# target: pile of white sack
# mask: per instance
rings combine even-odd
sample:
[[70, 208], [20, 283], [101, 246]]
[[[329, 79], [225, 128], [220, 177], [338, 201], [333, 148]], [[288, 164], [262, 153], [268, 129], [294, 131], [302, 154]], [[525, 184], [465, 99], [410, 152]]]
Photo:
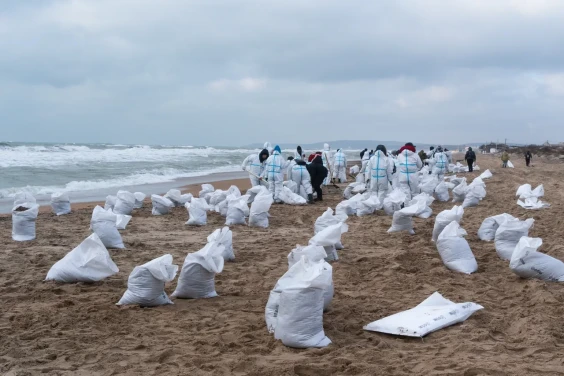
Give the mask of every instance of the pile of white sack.
[[287, 272], [279, 279], [271, 293], [265, 309], [265, 318], [269, 332], [274, 333], [275, 339], [281, 340], [284, 345], [295, 348], [319, 348], [328, 346], [331, 342], [324, 332], [323, 325], [323, 313], [326, 302], [332, 294], [332, 268], [323, 258], [322, 249], [318, 247], [311, 247], [308, 251], [301, 250], [301, 258], [291, 266]]
[[[343, 213], [339, 214], [335, 214], [331, 208], [328, 208], [321, 216], [317, 218], [314, 224], [314, 235], [320, 232], [330, 226], [335, 225], [347, 222], [348, 216]], [[335, 243], [336, 250], [341, 250], [344, 248], [342, 242]]]
[[172, 265], [173, 257], [169, 254], [159, 257], [140, 266], [136, 266], [128, 278], [128, 288], [117, 304], [118, 305], [138, 305], [142, 307], [150, 307], [171, 304], [173, 304], [164, 290], [165, 284], [173, 280], [178, 272], [178, 265]]
[[205, 200], [209, 203], [211, 196], [215, 190], [215, 188], [210, 184], [204, 184], [200, 187], [202, 188], [198, 195], [199, 197], [200, 198]]
[[462, 220], [464, 212], [464, 208], [455, 205], [452, 209], [443, 211], [438, 214], [435, 219], [435, 223], [432, 235], [432, 241], [435, 243], [441, 233], [450, 223], [454, 221], [460, 224]]
[[351, 198], [355, 195], [360, 193], [364, 193], [367, 191], [366, 184], [363, 182], [355, 182], [350, 184], [345, 188], [345, 189], [343, 193], [343, 197], [347, 200]]
[[313, 245], [322, 246], [327, 254], [325, 261], [338, 261], [337, 245], [342, 249], [341, 236], [348, 231], [348, 225], [343, 222], [338, 222], [338, 223], [327, 226], [315, 234], [309, 241], [309, 245]]
[[514, 251], [521, 238], [528, 235], [529, 230], [534, 226], [534, 219], [531, 218], [524, 221], [514, 218], [506, 217], [500, 224], [496, 231], [494, 240], [496, 251], [499, 257], [504, 260], [511, 260]]
[[100, 281], [119, 272], [118, 268], [113, 261], [108, 251], [98, 236], [94, 233], [87, 238], [79, 245], [52, 266], [47, 275], [46, 280], [50, 280], [67, 283], [82, 282], [95, 282]]
[[71, 205], [69, 195], [65, 192], [56, 192], [51, 195], [51, 206], [54, 214], [58, 215], [56, 216], [65, 215], [71, 213]]
[[[457, 184], [452, 191], [453, 193], [453, 202], [461, 202], [463, 208], [473, 207], [478, 205], [480, 201], [486, 197], [486, 186], [483, 180], [479, 177], [476, 177], [469, 186], [467, 183], [466, 178], [462, 178], [461, 181], [457, 181]], [[454, 180], [453, 178], [451, 182]]]
[[516, 194], [519, 198], [517, 202], [518, 205], [526, 209], [540, 209], [550, 207], [550, 204], [543, 202], [539, 198], [544, 196], [544, 188], [542, 184], [538, 186], [533, 190], [531, 184], [526, 184], [519, 187]]
[[383, 209], [383, 204], [379, 200], [376, 193], [374, 193], [369, 191], [364, 193], [358, 193], [354, 196], [347, 200], [340, 202], [337, 206], [335, 212], [341, 215], [351, 215], [364, 216], [372, 214], [377, 210]]
[[406, 202], [407, 196], [402, 190], [398, 189], [393, 189], [391, 193], [385, 198], [383, 202], [383, 206], [384, 212], [388, 215], [392, 215], [396, 212], [402, 209], [402, 205]]
[[[188, 254], [183, 264], [176, 289], [172, 295], [175, 298], [187, 299], [210, 298], [218, 296], [215, 287], [215, 275], [222, 272], [224, 265], [224, 255], [225, 247], [221, 244], [215, 241], [211, 241], [203, 248], [196, 252]], [[211, 237], [216, 237], [215, 232]]]
[[534, 278], [546, 281], [560, 282], [564, 282], [564, 262], [546, 254], [537, 251], [542, 244], [542, 239], [538, 238], [532, 238], [524, 236], [519, 241], [514, 251], [509, 265], [511, 270], [517, 275], [522, 278]]

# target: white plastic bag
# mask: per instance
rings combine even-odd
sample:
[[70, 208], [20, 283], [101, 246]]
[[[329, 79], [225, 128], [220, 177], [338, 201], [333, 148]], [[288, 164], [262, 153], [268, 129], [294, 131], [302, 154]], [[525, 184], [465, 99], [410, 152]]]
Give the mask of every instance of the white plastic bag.
[[232, 195], [236, 197], [241, 197], [242, 195], [238, 187], [234, 185], [231, 185], [227, 192], [229, 194], [227, 195]]
[[537, 278], [545, 281], [564, 282], [564, 262], [546, 254], [537, 251], [542, 244], [542, 239], [538, 238], [522, 237], [516, 247], [510, 262], [510, 268], [514, 273], [522, 278]]
[[190, 202], [193, 196], [190, 194], [181, 194], [181, 191], [177, 189], [170, 189], [165, 195], [164, 197], [168, 199], [177, 207], [181, 207]]
[[237, 198], [229, 199], [228, 195], [227, 203], [228, 205], [226, 215], [226, 225], [236, 225], [240, 224], [242, 225], [246, 225], [246, 221], [245, 219], [250, 213], [250, 211], [247, 203], [249, 198], [248, 194]]
[[205, 199], [208, 204], [211, 197], [211, 196], [215, 190], [212, 184], [202, 184], [202, 189], [199, 193], [199, 198], [202, 198]]
[[442, 202], [447, 202], [450, 198], [449, 191], [447, 183], [443, 182], [440, 182], [435, 189], [435, 194], [438, 200]]
[[524, 199], [524, 201], [518, 199], [517, 204], [525, 209], [534, 210], [536, 210], [550, 207], [550, 204], [547, 203], [542, 201], [535, 197], [531, 197]]
[[290, 205], [306, 205], [307, 202], [306, 199], [301, 196], [297, 194], [292, 192], [288, 187], [283, 187], [279, 194], [278, 198], [284, 203]]
[[399, 189], [395, 189], [384, 199], [383, 206], [384, 211], [388, 215], [392, 215], [396, 212], [400, 210], [405, 201], [406, 201], [407, 197], [405, 193]]
[[432, 235], [432, 241], [435, 242], [438, 238], [441, 233], [447, 225], [454, 221], [460, 224], [464, 213], [464, 209], [458, 206], [454, 206], [451, 210], [445, 210], [438, 214], [435, 220], [435, 223]]
[[357, 188], [357, 192], [355, 193], [362, 193], [367, 190], [366, 189], [365, 184], [364, 182], [356, 182], [348, 185], [345, 189], [343, 193], [343, 197], [348, 200], [349, 199], [353, 196], [353, 191], [356, 187]]
[[462, 178], [464, 179], [452, 190], [453, 194], [453, 202], [457, 203], [458, 202], [464, 202], [466, 195], [466, 194], [468, 187], [466, 180], [466, 178]]
[[513, 163], [509, 160], [507, 162], [507, 167], [510, 168], [514, 168], [514, 167]]
[[502, 223], [507, 220], [515, 220], [516, 218], [506, 213], [494, 216], [486, 218], [482, 223], [478, 231], [478, 236], [481, 240], [486, 241], [493, 241], [495, 237], [495, 233], [501, 224]]
[[488, 169], [482, 173], [479, 177], [482, 179], [488, 179], [492, 177], [493, 175], [489, 169]]
[[95, 206], [91, 219], [91, 230], [98, 235], [105, 247], [121, 249], [125, 248], [120, 234], [117, 228], [117, 215], [110, 210], [105, 210], [99, 206]]
[[134, 208], [139, 209], [143, 207], [143, 204], [146, 197], [147, 197], [146, 194], [145, 194], [141, 192], [135, 192], [134, 195], [135, 199], [135, 203]]
[[538, 198], [543, 197], [545, 193], [544, 191], [544, 187], [542, 184], [538, 186], [533, 190], [530, 184], [524, 184], [518, 188], [516, 195], [517, 196], [521, 199], [533, 198]]
[[379, 200], [377, 196], [378, 195], [373, 195], [368, 198], [364, 200], [358, 202], [356, 213], [359, 217], [368, 215], [372, 214], [377, 210], [381, 209], [382, 205]]
[[186, 203], [185, 206], [188, 211], [189, 217], [188, 221], [185, 224], [190, 225], [202, 226], [207, 224], [207, 211], [211, 209], [204, 198], [193, 198], [190, 203]]
[[303, 257], [300, 261], [291, 267], [285, 275], [279, 280], [280, 288], [279, 304], [274, 332], [275, 338], [281, 340], [283, 344], [289, 347], [300, 348], [325, 347], [332, 343], [325, 335], [323, 328], [323, 316], [324, 292], [331, 284], [331, 276], [324, 272], [327, 264], [322, 261], [314, 263]]
[[120, 300], [116, 305], [139, 305], [142, 307], [150, 307], [171, 304], [173, 304], [164, 290], [165, 284], [173, 280], [178, 272], [178, 265], [172, 265], [173, 257], [169, 254], [159, 257], [140, 266], [136, 266], [128, 278], [128, 288]]
[[12, 239], [15, 241], [30, 241], [36, 239], [36, 226], [35, 222], [38, 215], [39, 205], [35, 203], [20, 203], [12, 208]]
[[124, 230], [127, 228], [126, 227], [132, 218], [132, 216], [120, 214], [116, 214], [116, 226], [118, 230]]
[[314, 245], [323, 246], [327, 256], [325, 260], [329, 262], [330, 261], [338, 261], [338, 256], [335, 245], [341, 244], [341, 235], [346, 232], [348, 232], [348, 225], [342, 221], [338, 223], [327, 227], [316, 234], [309, 241], [309, 245]]
[[269, 214], [268, 212], [273, 202], [273, 197], [269, 192], [264, 194], [259, 194], [255, 197], [250, 209], [249, 222], [249, 226], [253, 227], [257, 227], [268, 228], [269, 224]]
[[105, 202], [104, 209], [107, 210], [111, 209], [112, 211], [114, 208], [116, 203], [117, 197], [112, 195], [108, 195]]
[[528, 236], [529, 229], [533, 227], [534, 219], [531, 218], [521, 222], [519, 219], [507, 220], [501, 223], [495, 234], [495, 245], [496, 251], [500, 258], [507, 260], [511, 260], [514, 251], [521, 237]]
[[289, 189], [294, 193], [298, 193], [298, 188], [297, 183], [291, 180], [287, 181], [285, 181], [283, 182], [283, 186], [288, 188]]
[[252, 204], [255, 198], [258, 194], [269, 194], [269, 193], [268, 189], [264, 186], [260, 185], [252, 187], [248, 191], [247, 189], [246, 195], [250, 196], [249, 197], [248, 204]]
[[47, 275], [46, 280], [51, 280], [68, 283], [81, 282], [94, 282], [102, 280], [119, 272], [118, 268], [112, 260], [109, 253], [98, 236], [94, 232], [79, 245], [52, 266]]
[[36, 199], [35, 198], [30, 192], [24, 191], [20, 191], [15, 194], [14, 199], [14, 207], [18, 206], [25, 203], [32, 204], [36, 203]]
[[69, 214], [71, 211], [71, 206], [69, 197], [67, 193], [63, 192], [59, 192], [51, 194], [51, 204], [53, 212], [58, 216], [63, 215]]
[[419, 184], [419, 189], [420, 187], [421, 192], [431, 195], [433, 194], [436, 188], [439, 183], [438, 177], [435, 174], [431, 175], [427, 174], [422, 176], [422, 178]]
[[209, 198], [209, 202], [210, 206], [214, 207], [227, 198], [228, 192], [220, 189], [217, 189], [211, 194]]
[[175, 292], [171, 296], [175, 298], [187, 299], [210, 298], [218, 296], [215, 289], [215, 274], [222, 272], [224, 265], [224, 260], [223, 256], [224, 250], [224, 246], [216, 242], [210, 242], [202, 249], [194, 253], [188, 254], [182, 267]]
[[225, 261], [233, 261], [235, 258], [234, 250], [233, 248], [232, 231], [227, 227], [223, 227], [222, 229], [218, 229], [208, 236], [207, 239], [208, 243], [215, 242], [223, 246], [224, 247], [224, 251], [222, 255]]
[[365, 326], [364, 330], [396, 335], [415, 337], [423, 337], [430, 333], [467, 320], [474, 312], [483, 309], [482, 306], [471, 302], [461, 303], [455, 303], [445, 299], [440, 293], [436, 292], [431, 296], [415, 307], [409, 310], [401, 312], [373, 322]]
[[117, 214], [131, 215], [135, 206], [136, 199], [133, 193], [126, 191], [120, 190], [122, 191], [118, 191], [115, 205], [112, 211]]
[[[334, 225], [341, 223], [345, 223], [349, 217], [345, 214], [337, 214], [333, 215], [333, 210], [329, 207], [321, 216], [317, 218], [316, 222], [314, 224], [314, 234], [318, 233], [329, 226]], [[336, 251], [344, 248], [341, 242], [335, 244]]]
[[174, 207], [174, 203], [170, 200], [164, 197], [157, 195], [153, 194], [152, 196], [151, 194], [152, 208], [152, 215], [164, 215], [169, 213], [171, 208]]
[[393, 218], [392, 225], [388, 231], [388, 233], [398, 232], [403, 231], [407, 231], [414, 236], [415, 233], [412, 220], [413, 216], [417, 216], [420, 215], [426, 211], [428, 207], [426, 205], [424, 201], [418, 201], [412, 205], [398, 211], [393, 214]]
[[453, 221], [446, 226], [439, 236], [436, 244], [440, 256], [443, 262], [448, 269], [467, 274], [475, 273], [479, 267], [468, 243], [464, 237], [467, 235], [466, 231], [460, 227], [459, 222]]

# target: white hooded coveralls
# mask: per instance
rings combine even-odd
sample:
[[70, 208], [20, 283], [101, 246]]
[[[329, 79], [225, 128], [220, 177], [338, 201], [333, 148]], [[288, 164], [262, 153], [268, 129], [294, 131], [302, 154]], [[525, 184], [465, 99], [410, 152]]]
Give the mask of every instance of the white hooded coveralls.
[[410, 201], [412, 196], [420, 193], [420, 189], [418, 188], [419, 182], [419, 178], [417, 173], [422, 167], [422, 162], [419, 156], [415, 153], [409, 150], [403, 150], [398, 156], [398, 163], [399, 183], [400, 188], [407, 196]]
[[346, 155], [340, 150], [338, 150], [334, 156], [333, 173], [333, 178], [337, 178], [342, 183], [347, 181], [346, 174], [347, 162]]
[[441, 152], [436, 152], [433, 159], [434, 161], [433, 166], [432, 173], [438, 177], [440, 183], [443, 180], [445, 175], [448, 171], [448, 164], [449, 164], [447, 155], [445, 153]]
[[270, 157], [266, 160], [265, 165], [266, 165], [264, 170], [262, 176], [267, 178], [268, 182], [269, 190], [272, 195], [275, 202], [279, 202], [280, 201], [278, 197], [280, 192], [283, 188], [284, 170], [287, 165], [283, 158], [276, 149]]
[[304, 165], [295, 164], [292, 168], [291, 179], [293, 181], [297, 184], [297, 191], [296, 193], [303, 197], [307, 199], [307, 195], [312, 194], [313, 192], [311, 182], [311, 178], [306, 166]]
[[384, 200], [387, 195], [390, 188], [390, 182], [392, 179], [394, 163], [393, 159], [389, 158], [381, 151], [377, 150], [374, 155], [369, 161], [367, 165], [367, 168], [370, 173], [370, 190], [376, 193], [380, 202]]
[[252, 186], [260, 185], [260, 181], [258, 177], [262, 176], [264, 170], [265, 164], [260, 162], [259, 154], [251, 154], [243, 161], [242, 165], [242, 169], [250, 172], [249, 176]]

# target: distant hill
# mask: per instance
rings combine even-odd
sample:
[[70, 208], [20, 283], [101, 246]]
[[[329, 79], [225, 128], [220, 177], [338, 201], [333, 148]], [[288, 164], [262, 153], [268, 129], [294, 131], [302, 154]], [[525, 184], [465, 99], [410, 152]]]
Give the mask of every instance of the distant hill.
[[[339, 148], [351, 150], [360, 150], [367, 148], [370, 150], [375, 149], [377, 145], [385, 145], [388, 150], [396, 150], [405, 144], [405, 142], [391, 141], [358, 140], [337, 140], [328, 142], [333, 150]], [[317, 142], [319, 143], [301, 144], [300, 146], [306, 150], [322, 150], [325, 142]], [[427, 149], [431, 146], [438, 146], [427, 144], [414, 142], [418, 150]], [[295, 148], [298, 144], [282, 143], [278, 145], [283, 149], [290, 149]], [[256, 144], [247, 145], [248, 148], [262, 148], [265, 143], [254, 143]], [[442, 146], [452, 150], [457, 149], [462, 145], [442, 145]], [[479, 145], [479, 142], [465, 145]]]

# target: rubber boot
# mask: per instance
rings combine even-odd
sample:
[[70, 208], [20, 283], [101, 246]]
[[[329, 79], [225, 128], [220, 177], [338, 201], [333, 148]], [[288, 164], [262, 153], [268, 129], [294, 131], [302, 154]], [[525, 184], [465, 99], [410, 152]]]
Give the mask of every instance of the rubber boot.
[[313, 202], [313, 194], [308, 194], [308, 204], [312, 204]]

